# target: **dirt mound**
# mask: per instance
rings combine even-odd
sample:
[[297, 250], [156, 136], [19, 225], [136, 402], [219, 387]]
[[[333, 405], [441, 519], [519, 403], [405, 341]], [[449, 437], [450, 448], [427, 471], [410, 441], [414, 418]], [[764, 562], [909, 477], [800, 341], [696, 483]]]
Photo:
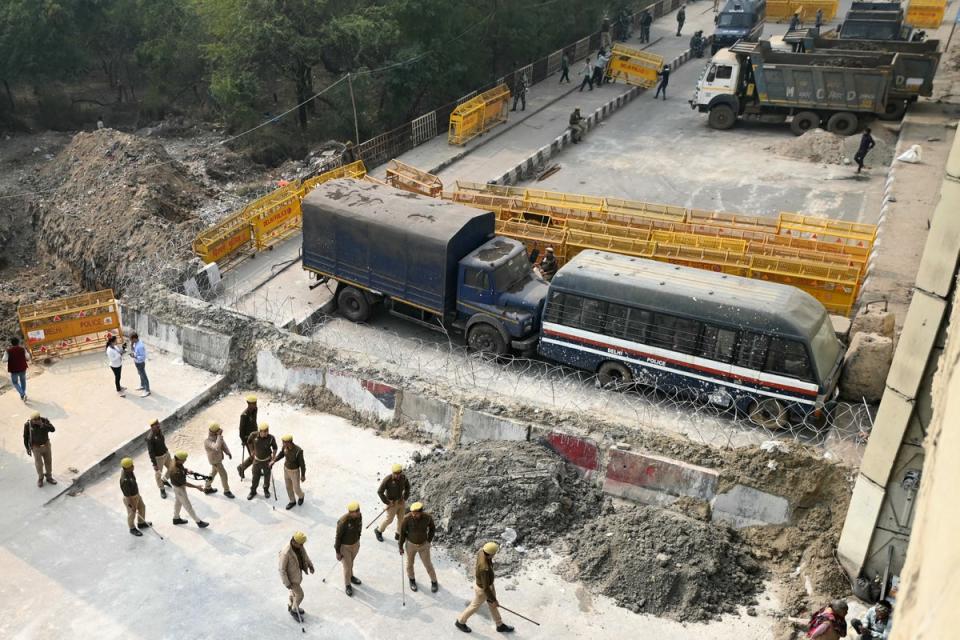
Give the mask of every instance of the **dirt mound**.
[[470, 566], [470, 559], [482, 543], [491, 540], [502, 542], [502, 549], [497, 558], [498, 573], [509, 574], [518, 568], [523, 557], [553, 543], [574, 527], [596, 515], [604, 505], [601, 492], [583, 480], [574, 468], [550, 451], [536, 444], [524, 442], [486, 442], [467, 445], [452, 452], [439, 451], [426, 457], [408, 471], [415, 499], [422, 499], [438, 519], [438, 539]]
[[567, 538], [572, 558], [565, 577], [582, 581], [615, 600], [619, 605], [636, 611], [674, 618], [680, 621], [700, 621], [712, 619], [723, 613], [734, 613], [738, 604], [755, 604], [753, 597], [762, 590], [764, 571], [734, 531], [653, 507], [633, 506], [618, 508], [615, 512], [601, 516]]
[[89, 289], [109, 287], [121, 295], [157, 282], [170, 286], [182, 279], [189, 270], [190, 244], [201, 224], [193, 213], [205, 194], [182, 166], [171, 159], [160, 143], [108, 129], [77, 134], [66, 148], [44, 168], [41, 176], [46, 188], [56, 190], [38, 205], [37, 228], [38, 242], [70, 268], [76, 281]]
[[[801, 136], [788, 139], [766, 148], [785, 157], [817, 163], [834, 164], [854, 164], [853, 158], [858, 149], [861, 136], [857, 134], [850, 136], [840, 136], [818, 128], [808, 131]], [[885, 167], [891, 163], [895, 151], [898, 135], [885, 127], [876, 125], [870, 128], [876, 145], [868, 154], [866, 163], [868, 166]]]

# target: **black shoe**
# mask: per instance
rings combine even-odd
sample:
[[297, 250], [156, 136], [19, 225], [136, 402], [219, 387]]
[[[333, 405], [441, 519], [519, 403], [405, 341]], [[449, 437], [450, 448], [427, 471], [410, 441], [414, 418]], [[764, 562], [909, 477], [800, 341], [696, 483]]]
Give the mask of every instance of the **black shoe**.
[[139, 522], [137, 525], [138, 529], [145, 529], [151, 527], [152, 523], [151, 522], [143, 521], [144, 522]]
[[161, 482], [164, 486], [165, 487], [172, 487], [172, 486], [169, 481], [170, 480], [165, 479]]
[[209, 525], [210, 524], [204, 521], [198, 521], [197, 524], [198, 527], [202, 529], [208, 527]]
[[410, 588], [412, 592], [416, 592], [418, 591], [418, 587], [415, 579], [414, 578], [410, 578], [409, 580]]
[[434, 581], [432, 582], [431, 583], [431, 592], [435, 593], [438, 592], [439, 588], [438, 582]]
[[398, 541], [399, 541], [399, 533], [395, 533], [394, 539]]
[[362, 583], [360, 579], [354, 576], [351, 576], [350, 580], [352, 584], [357, 585], [361, 585]]
[[301, 615], [305, 614], [305, 611], [301, 608], [297, 608], [299, 609], [295, 612], [289, 604], [288, 607], [288, 611], [292, 614], [296, 615], [297, 612]]
[[256, 491], [251, 491], [248, 495], [247, 499], [250, 500], [252, 500], [256, 495]]
[[374, 533], [376, 538], [379, 542], [383, 542], [383, 538], [382, 534], [379, 529], [375, 528]]
[[172, 521], [174, 525], [178, 525], [187, 524], [188, 521], [184, 519], [180, 518], [174, 518], [173, 521]]
[[303, 505], [304, 501], [304, 497], [300, 497], [297, 501], [298, 506], [299, 505]]
[[288, 606], [288, 611], [292, 617], [296, 620], [301, 621], [304, 614], [304, 611], [300, 608], [299, 612], [292, 609]]
[[296, 506], [296, 502], [290, 502], [285, 506], [286, 510], [289, 510]]
[[55, 485], [58, 483], [57, 482], [51, 475], [47, 475], [46, 478], [47, 483], [51, 485]]
[[164, 488], [161, 488], [160, 490], [160, 494], [162, 499], [166, 499], [167, 495], [167, 494]]
[[502, 633], [510, 633], [514, 631], [514, 627], [503, 623], [501, 623], [496, 627], [496, 631]]
[[270, 493], [268, 489], [265, 489], [264, 492], [264, 496], [265, 498], [269, 498], [271, 497]]
[[232, 492], [228, 491], [225, 491], [223, 495], [226, 497], [230, 499], [234, 499], [236, 497], [235, 496]]
[[209, 488], [204, 488], [203, 491], [204, 493], [209, 495], [210, 494], [216, 493], [218, 490], [215, 488], [211, 487]]
[[138, 537], [142, 537], [143, 535], [141, 531], [140, 531], [136, 528], [130, 528], [130, 530], [129, 530], [131, 534]]
[[456, 620], [455, 623], [456, 628], [457, 628], [461, 631], [466, 633], [470, 633], [472, 632], [471, 628], [464, 623], [462, 623], [458, 620]]
[[352, 586], [348, 584], [347, 586], [346, 584], [345, 590], [346, 594], [351, 597], [353, 596], [353, 590]]

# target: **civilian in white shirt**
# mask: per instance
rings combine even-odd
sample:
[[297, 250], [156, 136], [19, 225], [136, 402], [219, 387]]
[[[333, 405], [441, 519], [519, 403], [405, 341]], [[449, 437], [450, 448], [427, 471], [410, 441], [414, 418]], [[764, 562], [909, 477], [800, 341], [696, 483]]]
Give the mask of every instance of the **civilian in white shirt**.
[[106, 352], [109, 365], [113, 372], [117, 394], [121, 397], [125, 396], [125, 388], [120, 385], [123, 354], [126, 349], [125, 345], [117, 343], [117, 335], [112, 335], [107, 339]]

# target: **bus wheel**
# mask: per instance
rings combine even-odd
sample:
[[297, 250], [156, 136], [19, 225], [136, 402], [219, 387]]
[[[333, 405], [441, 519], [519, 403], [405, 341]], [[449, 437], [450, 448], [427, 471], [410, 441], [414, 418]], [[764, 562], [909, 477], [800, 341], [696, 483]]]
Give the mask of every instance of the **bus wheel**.
[[340, 291], [337, 300], [338, 308], [342, 315], [353, 322], [365, 322], [370, 318], [371, 312], [371, 307], [363, 292], [353, 287], [346, 287]]
[[632, 375], [629, 369], [624, 365], [618, 362], [606, 361], [598, 368], [598, 377], [601, 387], [617, 389], [626, 386], [632, 382]]
[[774, 398], [767, 398], [762, 400], [755, 400], [749, 405], [748, 412], [748, 416], [751, 422], [758, 426], [771, 430], [778, 430], [783, 429], [789, 426], [789, 418], [788, 413], [781, 402]]
[[470, 328], [468, 333], [467, 340], [469, 347], [475, 351], [492, 355], [499, 356], [506, 355], [507, 351], [507, 345], [499, 331], [494, 327], [485, 323], [478, 323]]

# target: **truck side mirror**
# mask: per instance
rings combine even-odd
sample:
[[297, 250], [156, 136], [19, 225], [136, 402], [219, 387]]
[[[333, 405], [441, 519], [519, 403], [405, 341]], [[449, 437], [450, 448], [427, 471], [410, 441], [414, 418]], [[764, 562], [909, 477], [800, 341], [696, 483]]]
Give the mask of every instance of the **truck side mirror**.
[[717, 67], [716, 65], [711, 65], [706, 78], [707, 82], [712, 82], [715, 80]]

